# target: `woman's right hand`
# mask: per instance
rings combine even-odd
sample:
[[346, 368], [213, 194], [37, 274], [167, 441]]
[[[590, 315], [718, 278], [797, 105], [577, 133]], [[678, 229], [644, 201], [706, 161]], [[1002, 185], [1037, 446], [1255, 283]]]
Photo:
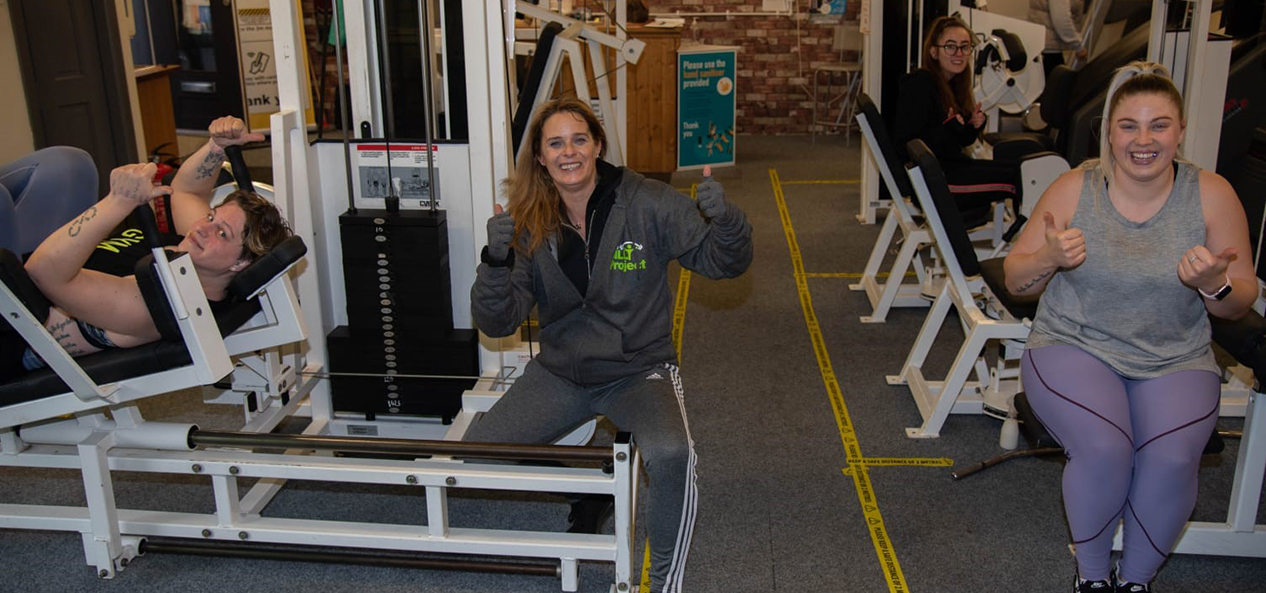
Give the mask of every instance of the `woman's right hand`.
[[1048, 210], [1044, 214], [1046, 244], [1045, 248], [1049, 261], [1057, 267], [1065, 269], [1075, 268], [1086, 260], [1086, 250], [1084, 234], [1079, 228], [1069, 228], [1065, 225], [1057, 225], [1052, 213]]
[[488, 254], [490, 258], [499, 261], [505, 261], [509, 256], [509, 251], [514, 231], [514, 221], [508, 212], [505, 212], [499, 204], [494, 204], [494, 216], [487, 221], [488, 247]]
[[154, 163], [135, 164], [123, 165], [112, 170], [110, 176], [110, 194], [125, 201], [132, 207], [148, 204], [151, 199], [171, 193], [170, 186], [156, 185], [153, 181], [157, 168]]

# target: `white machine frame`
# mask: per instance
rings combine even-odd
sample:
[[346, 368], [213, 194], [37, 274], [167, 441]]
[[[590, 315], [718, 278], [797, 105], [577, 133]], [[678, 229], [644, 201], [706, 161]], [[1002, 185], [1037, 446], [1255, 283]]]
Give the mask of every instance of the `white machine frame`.
[[[916, 166], [908, 170], [911, 182], [924, 208], [925, 218], [946, 271], [946, 278], [899, 373], [885, 377], [888, 385], [907, 385], [923, 419], [921, 426], [905, 429], [909, 438], [936, 438], [950, 414], [982, 414], [987, 406], [1004, 412], [1010, 408], [1009, 398], [1018, 390], [1018, 369], [1015, 365], [1030, 329], [1030, 321], [1013, 317], [997, 299], [979, 276], [967, 277], [959, 264], [933, 201], [921, 168]], [[965, 337], [944, 380], [930, 380], [924, 376], [922, 366], [952, 307], [957, 310]], [[991, 341], [1003, 345], [1003, 353], [992, 370], [983, 357], [985, 348]], [[974, 372], [978, 380], [969, 381]]]
[[[270, 194], [310, 249], [307, 261], [261, 296], [266, 308], [245, 328], [222, 340], [212, 321], [179, 315], [196, 367], [102, 386], [94, 385], [61, 350], [36, 343], [41, 325], [19, 321], [23, 333], [75, 389], [72, 393], [0, 409], [0, 466], [82, 468], [88, 506], [0, 505], [0, 527], [81, 532], [88, 563], [107, 579], [139, 555], [141, 539], [152, 536], [291, 544], [320, 544], [359, 548], [556, 559], [564, 592], [577, 590], [577, 563], [584, 559], [615, 563], [611, 591], [628, 591], [635, 585], [633, 532], [638, 455], [632, 442], [616, 442], [610, 453], [611, 469], [536, 467], [503, 463], [466, 464], [439, 456], [418, 460], [379, 460], [336, 458], [293, 451], [267, 455], [213, 447], [190, 450], [188, 425], [145, 421], [133, 401], [188, 385], [207, 385], [232, 374], [231, 388], [205, 390], [204, 402], [241, 404], [252, 393], [241, 432], [267, 434], [289, 416], [309, 417], [304, 435], [345, 435], [350, 421], [335, 416], [327, 383], [320, 380], [327, 368], [324, 335], [344, 320], [337, 216], [347, 196], [322, 195], [347, 185], [342, 166], [329, 166], [330, 150], [309, 143], [303, 116], [306, 79], [300, 14], [292, 0], [270, 1], [281, 110], [271, 117], [274, 185]], [[468, 144], [434, 144], [451, 157], [444, 169], [449, 231], [457, 327], [470, 327], [468, 310], [459, 307], [469, 289], [499, 183], [511, 170], [509, 123], [512, 99], [506, 87], [515, 3], [466, 0], [462, 3], [470, 138]], [[614, 535], [468, 529], [448, 525], [447, 493], [452, 487], [610, 495], [615, 499]], [[426, 526], [268, 518], [260, 514], [288, 479], [418, 486], [426, 495]], [[215, 494], [216, 512], [204, 515], [118, 509], [113, 502], [112, 471], [207, 475]], [[436, 440], [458, 440], [477, 415], [491, 406], [505, 384], [505, 369], [521, 365], [516, 341], [482, 339], [480, 353], [483, 377], [463, 398], [463, 408], [451, 426], [424, 421], [409, 423], [407, 432]], [[353, 118], [382, 131], [374, 38], [367, 29], [369, 6], [348, 2], [345, 12]], [[591, 53], [601, 54], [598, 44], [634, 49], [617, 52], [619, 63], [638, 57], [641, 41], [627, 42], [622, 28], [612, 36], [585, 32]], [[197, 286], [179, 284], [182, 274], [165, 274], [177, 280], [173, 301], [184, 311], [208, 310]], [[619, 90], [610, 102], [622, 137], [626, 98]], [[27, 317], [7, 290], [0, 294], [4, 312]], [[246, 495], [236, 496], [239, 478], [259, 479]], [[382, 421], [381, 436], [398, 436], [401, 427]], [[624, 89], [626, 72], [616, 66], [617, 88]], [[592, 433], [592, 425], [577, 432], [579, 441]], [[617, 2], [617, 15], [622, 23], [626, 7]], [[73, 420], [54, 419], [71, 412]]]
[[[543, 103], [551, 97], [562, 67], [563, 56], [567, 58], [578, 98], [587, 104], [591, 101], [586, 73], [582, 43], [586, 46], [594, 72], [603, 128], [608, 138], [608, 151], [605, 159], [617, 166], [625, 164], [626, 142], [623, 109], [617, 111], [606, 76], [610, 75], [602, 47], [615, 49], [621, 63], [638, 63], [646, 43], [641, 40], [616, 36], [598, 30], [581, 22], [533, 4], [517, 4], [517, 11], [537, 20], [560, 23], [565, 29], [556, 36], [545, 69], [545, 74], [532, 105]], [[527, 141], [526, 133], [518, 149], [522, 151], [522, 143]]]
[[[188, 538], [204, 541], [249, 542], [422, 552], [557, 559], [563, 591], [577, 591], [579, 560], [613, 561], [616, 567], [612, 591], [627, 590], [632, 576], [637, 454], [632, 442], [615, 442], [609, 460], [613, 469], [527, 466], [514, 463], [468, 464], [439, 455], [424, 459], [337, 458], [294, 450], [279, 454], [250, 453], [230, 445], [193, 449], [196, 425], [144, 420], [135, 402], [180, 387], [212, 383], [233, 370], [233, 387], [211, 401], [242, 401], [243, 393], [258, 392], [242, 433], [269, 434], [283, 419], [310, 411], [311, 377], [297, 377], [274, 347], [305, 339], [304, 322], [289, 278], [283, 273], [260, 291], [261, 311], [241, 329], [222, 340], [216, 327], [186, 256], [159, 267], [178, 318], [194, 363], [185, 367], [102, 386], [93, 384], [76, 362], [64, 353], [6, 286], [0, 284], [0, 309], [76, 389], [69, 393], [0, 408], [0, 466], [81, 469], [88, 505], [81, 507], [0, 503], [0, 528], [80, 532], [87, 561], [101, 578], [111, 578], [140, 554], [146, 537]], [[450, 526], [446, 493], [454, 488], [611, 495], [615, 502], [615, 532], [609, 535], [462, 528]], [[261, 514], [287, 480], [419, 486], [426, 495], [425, 525], [265, 517]], [[113, 471], [209, 476], [217, 509], [208, 514], [122, 509], [114, 504]], [[477, 414], [488, 410], [499, 396], [489, 376], [463, 397], [463, 410], [448, 428], [443, 440], [459, 441]], [[315, 417], [302, 434], [325, 435], [328, 426]], [[257, 479], [246, 495], [239, 495], [239, 479]], [[235, 366], [229, 360], [230, 353], [242, 355]]]

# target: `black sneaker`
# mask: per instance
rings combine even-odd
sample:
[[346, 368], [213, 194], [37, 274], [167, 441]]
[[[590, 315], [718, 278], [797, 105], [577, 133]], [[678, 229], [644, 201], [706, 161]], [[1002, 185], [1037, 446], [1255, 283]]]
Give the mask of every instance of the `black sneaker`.
[[1151, 593], [1151, 589], [1149, 584], [1143, 584], [1124, 582], [1122, 582], [1115, 585], [1115, 593]]
[[1106, 579], [1102, 580], [1086, 581], [1081, 580], [1079, 577], [1074, 577], [1074, 584], [1073, 593], [1114, 593], [1112, 585], [1110, 581]]

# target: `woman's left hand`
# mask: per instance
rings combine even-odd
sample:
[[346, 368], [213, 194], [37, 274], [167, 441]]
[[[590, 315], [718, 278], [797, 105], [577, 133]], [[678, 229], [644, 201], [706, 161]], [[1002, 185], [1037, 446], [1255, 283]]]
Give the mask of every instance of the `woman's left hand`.
[[712, 179], [710, 165], [705, 165], [703, 172], [703, 182], [696, 187], [696, 195], [699, 207], [705, 216], [711, 219], [716, 219], [724, 216], [728, 209], [724, 196], [724, 190], [721, 184]]
[[1227, 270], [1231, 262], [1236, 256], [1237, 250], [1231, 247], [1216, 255], [1212, 254], [1204, 245], [1196, 245], [1184, 253], [1178, 264], [1178, 274], [1181, 281], [1187, 286], [1201, 290], [1207, 293], [1213, 293], [1223, 286], [1227, 280]]
[[986, 120], [986, 116], [981, 108], [981, 104], [977, 103], [974, 111], [969, 120], [971, 126], [975, 128], [979, 128], [983, 126]]

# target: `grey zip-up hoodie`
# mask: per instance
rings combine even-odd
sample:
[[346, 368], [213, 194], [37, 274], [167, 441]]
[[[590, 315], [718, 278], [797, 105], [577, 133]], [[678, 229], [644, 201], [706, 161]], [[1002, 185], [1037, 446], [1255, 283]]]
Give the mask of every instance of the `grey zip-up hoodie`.
[[511, 268], [480, 264], [472, 291], [472, 312], [476, 326], [488, 336], [499, 337], [514, 334], [536, 304], [540, 323], [541, 354], [535, 359], [552, 373], [581, 385], [606, 383], [677, 359], [671, 337], [672, 310], [667, 274], [669, 263], [675, 259], [685, 268], [713, 279], [739, 276], [749, 267], [752, 256], [751, 229], [742, 211], [730, 202], [727, 214], [708, 223], [702, 217], [695, 203], [669, 186], [625, 168], [598, 246], [591, 245], [592, 271], [587, 293], [582, 296], [560, 267], [549, 240], [527, 257], [517, 256]]

